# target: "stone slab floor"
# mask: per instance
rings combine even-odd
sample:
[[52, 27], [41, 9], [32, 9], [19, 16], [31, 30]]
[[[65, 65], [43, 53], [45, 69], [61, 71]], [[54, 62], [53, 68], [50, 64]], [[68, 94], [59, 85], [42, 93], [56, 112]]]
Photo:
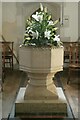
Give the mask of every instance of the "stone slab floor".
[[[12, 114], [13, 107], [18, 91], [19, 91], [19, 87], [23, 87], [26, 86], [28, 79], [26, 73], [18, 70], [11, 71], [9, 70], [5, 70], [7, 71], [6, 74], [3, 85], [3, 92], [0, 92], [0, 119], [1, 117], [6, 118], [8, 118], [10, 114], [11, 116]], [[80, 78], [80, 76], [73, 77], [71, 83], [67, 85], [66, 83], [68, 74], [67, 72], [68, 71], [64, 69], [64, 71], [59, 74], [58, 75], [58, 79], [60, 76], [61, 84], [58, 80], [58, 83], [57, 83], [55, 78], [54, 81], [57, 87], [57, 84], [63, 87], [64, 92], [67, 97], [68, 103], [69, 101], [70, 109], [72, 110], [72, 114], [74, 118], [79, 118], [79, 109], [80, 101], [79, 103], [80, 97], [80, 88], [79, 90], [80, 83], [79, 85], [78, 81]]]

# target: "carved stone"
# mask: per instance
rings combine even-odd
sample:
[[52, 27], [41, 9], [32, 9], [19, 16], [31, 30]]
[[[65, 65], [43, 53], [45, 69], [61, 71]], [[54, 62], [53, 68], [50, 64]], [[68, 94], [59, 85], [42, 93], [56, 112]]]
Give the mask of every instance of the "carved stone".
[[[38, 112], [46, 110], [46, 105], [48, 105], [48, 109], [52, 111], [56, 111], [52, 109], [51, 107], [52, 105], [56, 106], [52, 108], [58, 107], [57, 104], [59, 105], [59, 112], [63, 105], [63, 109], [66, 108], [66, 102], [67, 101], [63, 100], [65, 102], [61, 102], [58, 91], [52, 79], [57, 72], [63, 70], [63, 51], [64, 53], [63, 47], [61, 48], [41, 48], [25, 47], [21, 47], [19, 51], [19, 56], [20, 70], [26, 71], [28, 75], [29, 79], [28, 83], [25, 90], [23, 97], [24, 100], [23, 105], [25, 102], [25, 105], [26, 113], [30, 111], [27, 110], [30, 109], [31, 111], [31, 112], [36, 110], [38, 105], [39, 109]], [[16, 106], [16, 114], [17, 112], [17, 105], [21, 105], [17, 101]], [[65, 114], [67, 110], [68, 109], [65, 109]], [[33, 107], [30, 105], [31, 103], [33, 106]], [[51, 104], [50, 106], [50, 101], [52, 103]], [[22, 106], [22, 101], [21, 103]], [[35, 103], [38, 102], [37, 104]], [[24, 111], [25, 113], [25, 110], [23, 110]], [[48, 104], [45, 104], [46, 103]], [[41, 107], [42, 106], [44, 107]]]

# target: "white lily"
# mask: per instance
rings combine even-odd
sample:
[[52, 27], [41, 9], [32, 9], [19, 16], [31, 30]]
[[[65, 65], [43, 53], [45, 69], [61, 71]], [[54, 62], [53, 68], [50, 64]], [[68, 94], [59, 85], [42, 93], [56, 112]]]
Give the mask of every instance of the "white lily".
[[31, 27], [27, 27], [27, 30], [31, 29], [29, 28]]
[[28, 34], [27, 33], [24, 34], [27, 38]]
[[51, 18], [51, 15], [49, 15], [48, 20], [52, 19]]
[[58, 23], [59, 20], [56, 20], [54, 23], [54, 25]]
[[38, 19], [38, 12], [35, 13], [37, 14], [33, 14], [32, 16], [36, 21], [40, 21]]
[[60, 42], [60, 37], [59, 39], [60, 36], [59, 35], [55, 35], [54, 41]]
[[37, 11], [35, 15], [33, 13], [32, 17], [37, 21], [40, 21], [40, 23], [43, 19], [43, 15], [39, 15]]
[[43, 7], [42, 3], [40, 3], [40, 7], [41, 11], [43, 11]]
[[54, 25], [52, 20], [50, 20], [48, 25]]
[[43, 19], [43, 15], [38, 15], [38, 20], [41, 22]]
[[50, 36], [51, 31], [48, 31], [47, 28], [44, 34], [45, 34], [45, 38], [46, 36], [49, 40], [50, 38], [51, 34]]
[[19, 47], [21, 48], [23, 45], [22, 43]]
[[47, 13], [47, 7], [44, 8], [45, 13]]
[[52, 29], [56, 30], [55, 31], [59, 28], [56, 27]]
[[37, 32], [32, 31], [32, 34], [31, 34], [33, 38], [34, 40], [34, 38], [38, 39], [39, 34], [37, 30], [35, 31]]
[[38, 39], [39, 33], [36, 29], [36, 39]]
[[32, 32], [31, 33], [33, 32], [31, 28], [28, 32], [28, 33]]
[[30, 37], [26, 37], [25, 40], [30, 40], [31, 38]]
[[[58, 28], [59, 27], [55, 26], [59, 20], [53, 21], [52, 19], [52, 15], [48, 13], [48, 11], [47, 7], [44, 7], [41, 2], [40, 4], [40, 9], [38, 10], [33, 14], [32, 14], [26, 22], [26, 28], [24, 36], [24, 42], [22, 43], [29, 45], [33, 45], [37, 46], [38, 45], [42, 45], [43, 47], [44, 43], [46, 45], [50, 44], [51, 45], [58, 46], [58, 47], [62, 45], [62, 41], [61, 43], [59, 35], [56, 35], [56, 31]], [[44, 39], [44, 41], [43, 43], [41, 39]], [[33, 42], [32, 40], [33, 38]], [[48, 40], [45, 40], [46, 39]], [[57, 42], [54, 42], [55, 41]]]

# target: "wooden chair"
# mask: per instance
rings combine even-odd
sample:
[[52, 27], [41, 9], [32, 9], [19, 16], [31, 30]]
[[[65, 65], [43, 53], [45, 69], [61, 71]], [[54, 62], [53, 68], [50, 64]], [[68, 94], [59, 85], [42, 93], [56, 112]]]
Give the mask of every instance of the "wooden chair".
[[64, 48], [64, 63], [70, 62], [69, 61], [69, 44], [71, 43], [67, 42], [63, 42]]
[[76, 43], [74, 43], [70, 44], [69, 48], [70, 47], [69, 60], [69, 67], [68, 76], [67, 85], [70, 81], [71, 77], [71, 71], [74, 70], [79, 72], [80, 68], [80, 44]]
[[13, 71], [13, 42], [2, 42], [2, 63], [3, 73], [2, 73], [4, 77], [4, 72], [6, 67], [8, 67], [12, 69]]

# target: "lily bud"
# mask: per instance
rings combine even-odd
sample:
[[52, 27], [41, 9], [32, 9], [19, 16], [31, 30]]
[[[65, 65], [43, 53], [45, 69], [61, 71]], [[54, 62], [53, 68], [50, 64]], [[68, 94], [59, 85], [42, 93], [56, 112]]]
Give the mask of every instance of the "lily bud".
[[51, 18], [51, 15], [49, 15], [48, 20], [52, 19]]
[[45, 7], [44, 10], [45, 13], [47, 13], [47, 7]]
[[43, 10], [43, 6], [40, 2], [40, 8], [42, 12]]

